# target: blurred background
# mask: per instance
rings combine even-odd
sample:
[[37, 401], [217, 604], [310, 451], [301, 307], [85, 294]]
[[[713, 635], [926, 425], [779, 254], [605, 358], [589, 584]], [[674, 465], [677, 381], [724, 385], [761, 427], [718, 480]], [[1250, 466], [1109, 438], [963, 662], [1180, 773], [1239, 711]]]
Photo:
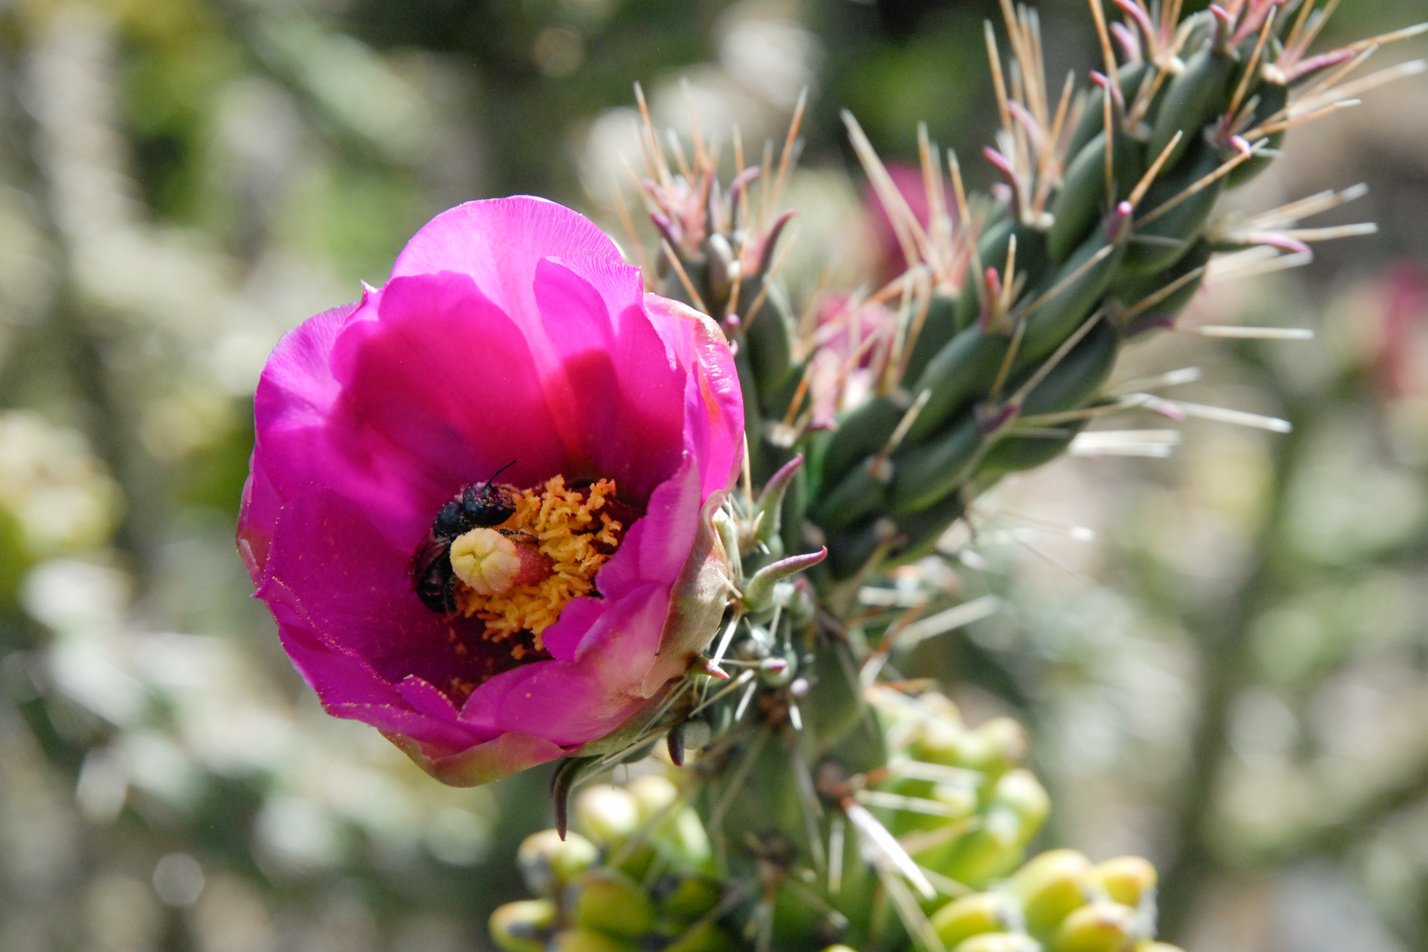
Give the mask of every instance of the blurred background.
[[[581, 208], [619, 234], [619, 200], [634, 206], [637, 132], [632, 83], [642, 82], [657, 121], [729, 145], [735, 124], [750, 155], [783, 136], [800, 90], [810, 92], [803, 158], [787, 202], [798, 210], [787, 277], [800, 290], [869, 286], [882, 253], [837, 114], [850, 108], [888, 158], [914, 158], [919, 120], [985, 185], [976, 157], [995, 121], [980, 21], [999, 18], [995, 0], [490, 0], [0, 0], [0, 950], [483, 950], [489, 909], [522, 893], [511, 859], [517, 842], [549, 821], [542, 770], [472, 791], [434, 784], [369, 727], [327, 719], [289, 665], [232, 547], [232, 529], [251, 442], [251, 394], [263, 359], [285, 329], [380, 282], [406, 237], [437, 211], [465, 199], [532, 191]], [[1071, 458], [1007, 484], [979, 505], [979, 534], [954, 583], [1004, 600], [998, 614], [917, 651], [915, 668], [939, 677], [973, 720], [1008, 711], [1026, 722], [1056, 810], [1045, 843], [1075, 845], [1097, 859], [1133, 850], [1162, 865], [1162, 932], [1194, 952], [1407, 952], [1428, 947], [1428, 159], [1428, 83], [1417, 76], [1372, 93], [1363, 106], [1289, 135], [1286, 157], [1234, 201], [1250, 210], [1364, 180], [1369, 195], [1324, 221], [1376, 220], [1378, 234], [1324, 245], [1309, 269], [1214, 282], [1188, 321], [1314, 328], [1316, 341], [1236, 344], [1177, 332], [1135, 348], [1123, 378], [1197, 365], [1204, 375], [1176, 396], [1290, 420], [1292, 434], [1191, 420], [1172, 459]], [[1099, 62], [1081, 0], [1040, 4], [1052, 78]], [[1343, 0], [1330, 38], [1342, 42], [1428, 18], [1426, 1]], [[1385, 64], [1428, 52], [1422, 43], [1385, 50]]]

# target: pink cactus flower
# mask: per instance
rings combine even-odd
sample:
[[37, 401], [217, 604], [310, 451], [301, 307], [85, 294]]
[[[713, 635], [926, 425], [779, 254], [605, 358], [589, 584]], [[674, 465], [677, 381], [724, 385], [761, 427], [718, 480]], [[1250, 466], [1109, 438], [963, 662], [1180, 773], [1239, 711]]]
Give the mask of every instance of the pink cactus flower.
[[437, 779], [457, 785], [477, 784], [572, 753], [597, 753], [630, 739], [711, 639], [728, 593], [728, 563], [710, 520], [741, 466], [743, 404], [728, 346], [712, 321], [675, 302], [644, 292], [639, 271], [625, 264], [611, 240], [587, 219], [550, 201], [516, 197], [465, 204], [439, 215], [409, 241], [382, 289], [366, 288], [360, 302], [316, 315], [282, 338], [262, 373], [255, 398], [256, 440], [237, 530], [239, 548], [292, 660], [330, 713], [374, 725]]

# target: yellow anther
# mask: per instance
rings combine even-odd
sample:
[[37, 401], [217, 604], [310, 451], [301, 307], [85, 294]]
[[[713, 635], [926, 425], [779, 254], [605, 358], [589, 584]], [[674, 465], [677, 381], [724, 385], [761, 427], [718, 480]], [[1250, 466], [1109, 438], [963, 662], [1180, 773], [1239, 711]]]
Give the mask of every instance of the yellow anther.
[[513, 587], [522, 564], [516, 544], [496, 530], [488, 528], [475, 528], [463, 534], [452, 542], [449, 555], [455, 576], [475, 593], [485, 596], [504, 594]]
[[[569, 601], [593, 594], [595, 574], [619, 545], [624, 526], [610, 511], [617, 497], [614, 481], [606, 478], [578, 488], [567, 487], [563, 476], [556, 475], [534, 488], [505, 487], [516, 509], [499, 530], [478, 527], [454, 540], [448, 553], [458, 585], [454, 591], [458, 612], [483, 622], [483, 637], [493, 642], [528, 636], [535, 650], [542, 648], [541, 633], [556, 621]], [[526, 649], [518, 645], [512, 648], [513, 658]]]

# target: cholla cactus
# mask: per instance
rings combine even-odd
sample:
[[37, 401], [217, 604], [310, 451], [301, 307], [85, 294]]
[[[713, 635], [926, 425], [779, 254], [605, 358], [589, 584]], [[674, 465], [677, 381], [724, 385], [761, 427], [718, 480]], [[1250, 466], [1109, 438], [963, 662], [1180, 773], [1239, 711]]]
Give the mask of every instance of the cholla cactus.
[[[1221, 195], [1266, 167], [1292, 126], [1330, 112], [1355, 90], [1394, 77], [1395, 70], [1347, 86], [1346, 77], [1387, 35], [1317, 56], [1307, 53], [1327, 14], [1313, 3], [1243, 0], [1181, 19], [1181, 4], [1115, 0], [1118, 23], [1090, 3], [1104, 58], [1088, 89], [1047, 87], [1035, 13], [1003, 3], [1012, 59], [1004, 64], [991, 26], [987, 31], [1002, 131], [984, 155], [1003, 179], [989, 198], [967, 195], [955, 154], [944, 165], [923, 136], [928, 220], [915, 217], [854, 120], [847, 119], [855, 148], [891, 217], [910, 268], [871, 297], [890, 317], [869, 331], [858, 308], [829, 380], [826, 338], [800, 325], [774, 277], [786, 214], [777, 205], [797, 137], [721, 191], [712, 155], [697, 141], [693, 156], [670, 156], [651, 126], [647, 140], [649, 213], [663, 239], [658, 289], [713, 314], [730, 334], [745, 395], [748, 473], [719, 526], [738, 592], [708, 656], [659, 714], [678, 723], [669, 743], [676, 764], [693, 738], [707, 738], [653, 813], [638, 793], [669, 782], [642, 775], [625, 794], [601, 787], [576, 802], [590, 841], [571, 839], [551, 855], [582, 857], [579, 874], [538, 876], [542, 899], [498, 912], [495, 929], [507, 948], [919, 949], [967, 952], [1171, 952], [1155, 938], [1155, 870], [1139, 857], [1093, 861], [1068, 849], [1025, 856], [1050, 806], [1045, 791], [1024, 765], [1026, 738], [1015, 723], [1001, 719], [970, 729], [941, 694], [880, 683], [880, 672], [910, 619], [856, 613], [856, 591], [891, 566], [923, 556], [991, 483], [1059, 456], [1094, 418], [1144, 407], [1176, 417], [1194, 410], [1153, 395], [1107, 392], [1106, 382], [1127, 339], [1173, 324], [1217, 255], [1305, 256], [1307, 239], [1352, 233], [1355, 229], [1303, 231], [1294, 222], [1354, 196], [1352, 188], [1238, 221], [1217, 211]], [[673, 916], [666, 896], [701, 895], [692, 919]], [[628, 919], [592, 909], [591, 895], [616, 896]], [[974, 606], [960, 606], [928, 622], [950, 629]], [[569, 772], [573, 777], [614, 763], [612, 757]]]
[[[555, 759], [556, 829], [526, 841], [519, 862], [535, 898], [498, 910], [491, 931], [505, 950], [921, 949], [936, 952], [1169, 952], [1155, 940], [1155, 871], [1142, 859], [1027, 852], [1051, 808], [1018, 725], [1003, 718], [972, 727], [934, 686], [886, 679], [901, 638], [966, 622], [980, 607], [950, 605], [931, 579], [909, 574], [918, 595], [907, 612], [862, 611], [865, 587], [896, 596], [886, 570], [924, 555], [1000, 476], [1054, 459], [1098, 416], [1141, 407], [1178, 416], [1187, 406], [1104, 388], [1125, 340], [1174, 322], [1218, 253], [1302, 256], [1312, 236], [1292, 223], [1352, 196], [1351, 189], [1238, 222], [1216, 212], [1220, 194], [1263, 169], [1293, 125], [1332, 110], [1351, 92], [1344, 79], [1384, 37], [1315, 57], [1307, 53], [1325, 18], [1313, 0], [1234, 0], [1182, 19], [1178, 1], [1114, 0], [1118, 23], [1091, 0], [1103, 61], [1087, 90], [1047, 85], [1036, 14], [1003, 1], [1011, 60], [987, 27], [1001, 132], [984, 155], [1002, 178], [990, 197], [968, 196], [954, 154], [944, 163], [923, 136], [928, 218], [914, 216], [851, 116], [852, 142], [890, 214], [909, 266], [831, 337], [801, 322], [778, 282], [783, 186], [797, 150], [797, 118], [781, 151], [720, 187], [713, 155], [696, 138], [692, 157], [667, 150], [647, 119], [645, 194], [663, 253], [642, 280], [591, 222], [530, 197], [471, 204], [436, 218], [402, 252], [387, 286], [312, 319], [279, 346], [257, 394], [258, 440], [238, 538], [251, 573], [280, 624], [287, 648], [333, 713], [371, 722], [441, 781], [470, 785]], [[664, 735], [671, 765], [573, 796], [580, 782], [641, 756]]]

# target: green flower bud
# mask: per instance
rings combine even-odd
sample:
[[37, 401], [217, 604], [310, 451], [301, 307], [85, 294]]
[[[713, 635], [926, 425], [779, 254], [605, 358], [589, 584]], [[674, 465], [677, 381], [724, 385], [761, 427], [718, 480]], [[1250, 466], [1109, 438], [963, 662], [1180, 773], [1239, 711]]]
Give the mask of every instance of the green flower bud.
[[570, 832], [563, 841], [556, 830], [548, 829], [531, 835], [522, 842], [517, 854], [517, 866], [529, 890], [544, 898], [555, 899], [569, 883], [590, 867], [598, 857], [598, 850], [590, 841], [576, 833]]
[[1001, 775], [1024, 760], [1028, 751], [1029, 743], [1025, 729], [1021, 724], [1011, 718], [999, 717], [986, 722], [975, 729], [964, 733], [952, 763], [996, 777]]
[[1107, 900], [1098, 900], [1073, 911], [1060, 925], [1048, 945], [1049, 952], [1127, 952], [1133, 947], [1137, 937], [1135, 933], [1135, 911], [1118, 903]]
[[1034, 935], [1042, 936], [1050, 934], [1070, 913], [1086, 904], [1094, 879], [1095, 868], [1083, 854], [1071, 849], [1059, 849], [1042, 853], [1031, 859], [1011, 877], [1007, 884], [1008, 895], [1019, 902], [1024, 912], [1027, 930]]
[[1095, 867], [1094, 879], [1108, 898], [1131, 908], [1138, 908], [1146, 896], [1153, 893], [1157, 883], [1157, 873], [1153, 865], [1147, 860], [1137, 856], [1123, 856], [1103, 861]]
[[616, 937], [634, 939], [649, 931], [654, 925], [654, 907], [648, 896], [634, 882], [614, 870], [606, 868], [595, 868], [588, 871], [573, 884], [572, 918], [579, 925], [600, 931]]
[[609, 847], [621, 843], [628, 839], [641, 826], [640, 807], [634, 795], [624, 788], [608, 785], [598, 785], [585, 789], [576, 800], [573, 811], [576, 823], [598, 846]]
[[1050, 798], [1044, 788], [1030, 771], [1018, 768], [1007, 772], [998, 781], [991, 795], [992, 803], [1015, 814], [1026, 832], [1022, 843], [1027, 842], [1040, 828], [1050, 811]]
[[661, 915], [686, 923], [704, 916], [716, 907], [724, 896], [721, 882], [706, 876], [689, 876], [680, 879], [658, 904]]
[[975, 935], [1004, 932], [1009, 928], [1014, 912], [1005, 898], [995, 893], [983, 892], [965, 895], [942, 907], [931, 918], [932, 927], [946, 948], [953, 949], [965, 940]]
[[743, 946], [726, 931], [712, 923], [704, 922], [678, 935], [670, 944], [665, 947], [664, 952], [736, 952]]
[[553, 902], [544, 899], [511, 902], [498, 907], [492, 914], [489, 921], [489, 931], [498, 948], [507, 952], [544, 952], [549, 936], [555, 925], [556, 908]]
[[636, 944], [615, 939], [600, 932], [584, 929], [568, 929], [557, 934], [546, 952], [640, 952]]
[[1030, 937], [1020, 933], [997, 932], [975, 935], [956, 945], [952, 952], [1040, 952], [1040, 947]]

